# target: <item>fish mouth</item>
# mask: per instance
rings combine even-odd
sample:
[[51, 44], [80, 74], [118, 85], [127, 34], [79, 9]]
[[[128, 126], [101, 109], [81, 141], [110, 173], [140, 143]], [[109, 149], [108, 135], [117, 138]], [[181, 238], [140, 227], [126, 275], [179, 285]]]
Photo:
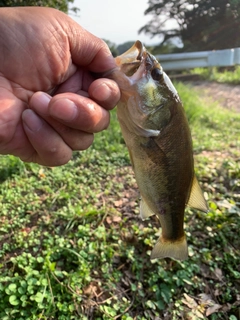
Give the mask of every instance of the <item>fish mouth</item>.
[[115, 58], [115, 60], [117, 67], [105, 73], [103, 76], [104, 77], [112, 79], [117, 82], [122, 92], [129, 91], [129, 88], [138, 82], [142, 78], [146, 77], [146, 82], [151, 75], [151, 71], [154, 66], [159, 64], [155, 58], [149, 53], [144, 46], [141, 41], [137, 40], [132, 47], [125, 52], [121, 55]]
[[120, 68], [120, 69], [125, 75], [130, 77], [130, 76], [134, 75], [139, 68], [146, 54], [146, 50], [142, 43], [138, 39], [133, 46], [128, 50], [126, 52], [119, 56], [115, 59], [116, 63]]

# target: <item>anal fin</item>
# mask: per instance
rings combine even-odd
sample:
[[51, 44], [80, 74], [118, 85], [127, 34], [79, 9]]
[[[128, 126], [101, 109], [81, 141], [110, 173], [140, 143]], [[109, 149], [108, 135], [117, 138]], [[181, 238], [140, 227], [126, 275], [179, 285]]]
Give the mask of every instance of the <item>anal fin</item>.
[[190, 197], [189, 197], [187, 205], [193, 208], [200, 210], [204, 212], [208, 212], [208, 206], [206, 201], [203, 195], [201, 188], [197, 179], [195, 175], [194, 176], [194, 177], [191, 190]]
[[142, 197], [140, 204], [140, 216], [143, 220], [155, 214], [149, 207], [146, 203]]

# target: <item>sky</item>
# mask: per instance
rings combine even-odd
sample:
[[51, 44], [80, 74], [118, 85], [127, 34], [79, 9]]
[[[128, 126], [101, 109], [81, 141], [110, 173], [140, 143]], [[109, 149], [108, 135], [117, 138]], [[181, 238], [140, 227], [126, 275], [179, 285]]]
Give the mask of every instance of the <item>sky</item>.
[[148, 0], [75, 0], [73, 4], [74, 7], [78, 7], [80, 10], [77, 15], [72, 14], [70, 13], [71, 18], [77, 22], [90, 32], [99, 37], [110, 41], [118, 45], [128, 41], [133, 41], [140, 40], [146, 45], [153, 45], [159, 43], [159, 38], [155, 37], [152, 40], [151, 37], [144, 34], [145, 33], [138, 34], [138, 30], [143, 26], [151, 19], [151, 15], [144, 16], [144, 12], [148, 7]]

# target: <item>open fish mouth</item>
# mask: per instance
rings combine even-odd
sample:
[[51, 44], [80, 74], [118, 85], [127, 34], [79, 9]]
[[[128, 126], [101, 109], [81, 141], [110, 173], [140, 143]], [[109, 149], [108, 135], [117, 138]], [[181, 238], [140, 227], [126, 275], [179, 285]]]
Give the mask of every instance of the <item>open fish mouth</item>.
[[113, 69], [108, 71], [101, 76], [115, 80], [118, 84], [121, 90], [125, 91], [129, 91], [129, 86], [133, 85], [139, 81], [140, 79], [145, 77], [150, 78], [151, 76], [151, 70], [154, 68], [161, 68], [159, 63], [154, 56], [149, 53], [144, 46], [141, 41], [137, 40], [132, 47], [125, 52], [121, 55], [115, 58], [115, 60], [117, 67]]
[[124, 53], [116, 58], [116, 62], [119, 67], [124, 74], [129, 77], [136, 73], [136, 72], [139, 68], [146, 54], [146, 50], [141, 41], [136, 41], [134, 45], [128, 50]]

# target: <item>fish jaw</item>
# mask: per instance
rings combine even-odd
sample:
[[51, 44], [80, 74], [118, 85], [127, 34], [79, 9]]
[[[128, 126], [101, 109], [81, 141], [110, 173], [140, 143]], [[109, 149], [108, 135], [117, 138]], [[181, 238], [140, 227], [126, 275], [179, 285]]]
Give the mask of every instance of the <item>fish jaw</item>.
[[[155, 57], [149, 53], [140, 41], [138, 41], [127, 51], [115, 59], [118, 67], [112, 72], [111, 78], [117, 82], [121, 91], [121, 98], [117, 108], [120, 122], [121, 123], [120, 118], [129, 118], [132, 123], [136, 133], [146, 137], [154, 136], [158, 136], [161, 130], [169, 121], [171, 116], [168, 109], [168, 104], [174, 102], [180, 102], [177, 92], [167, 75], [163, 71], [162, 67]], [[153, 73], [157, 70], [160, 78], [158, 79], [154, 78]]]
[[[154, 103], [158, 104], [157, 109], [161, 109], [164, 98], [161, 94], [158, 94], [157, 83], [152, 80], [151, 75], [151, 69], [158, 68], [162, 73], [162, 68], [156, 58], [148, 53], [146, 49], [140, 41], [137, 41], [128, 51], [117, 57], [115, 59], [117, 66], [116, 68], [108, 72], [106, 76], [114, 80], [118, 83], [121, 93], [121, 98], [117, 108], [118, 117], [121, 127], [127, 126], [128, 131], [144, 137], [158, 136], [160, 132], [159, 128], [156, 128], [155, 124], [148, 124], [147, 118], [149, 117], [149, 113], [153, 119], [156, 111], [155, 105], [149, 108], [148, 102], [151, 97], [151, 103]], [[125, 125], [122, 124], [126, 121]]]
[[[130, 68], [125, 68], [125, 74], [128, 70], [130, 72], [131, 70], [140, 65], [142, 58], [144, 50], [145, 49], [143, 45], [140, 41], [136, 41], [134, 45], [131, 48], [121, 55], [115, 58], [116, 64], [121, 67], [127, 66]], [[123, 68], [122, 71], [123, 72], [124, 72]]]
[[[129, 89], [131, 93], [132, 92], [131, 88], [142, 78], [146, 75], [145, 69], [145, 65], [143, 62], [146, 56], [147, 52], [143, 45], [140, 41], [136, 41], [134, 45], [131, 48], [121, 55], [115, 58], [115, 60], [117, 67], [109, 71], [102, 76], [107, 77], [112, 79], [116, 81], [120, 88], [122, 96], [121, 100], [129, 98]], [[123, 96], [126, 95], [126, 98]]]

